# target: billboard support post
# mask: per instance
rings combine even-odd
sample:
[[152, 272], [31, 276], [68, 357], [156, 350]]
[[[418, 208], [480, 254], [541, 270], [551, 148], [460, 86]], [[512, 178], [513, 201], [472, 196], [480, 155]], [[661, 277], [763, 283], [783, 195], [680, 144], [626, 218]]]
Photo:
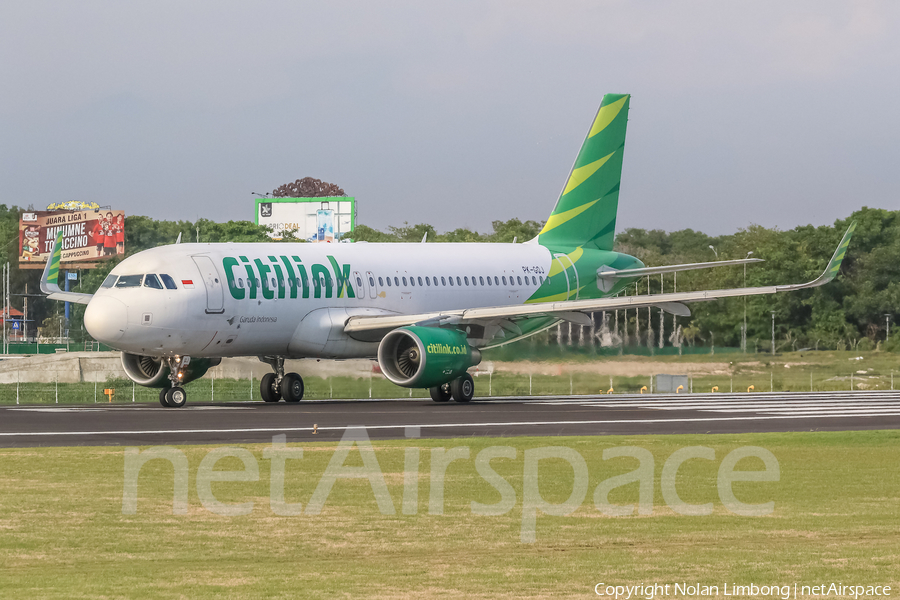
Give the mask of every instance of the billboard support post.
[[[64, 309], [66, 324], [66, 329], [68, 330], [68, 324], [70, 316], [70, 304], [67, 300], [64, 304]], [[70, 281], [68, 276], [68, 272], [67, 270], [65, 280], [65, 290], [66, 292], [70, 291]], [[67, 332], [67, 338], [68, 336], [68, 331]]]
[[3, 313], [3, 354], [7, 355], [6, 328], [8, 312], [7, 308], [8, 304], [6, 304], [7, 300], [7, 295], [6, 286], [7, 282], [6, 271], [8, 264], [3, 265], [2, 275], [3, 295], [4, 304]]

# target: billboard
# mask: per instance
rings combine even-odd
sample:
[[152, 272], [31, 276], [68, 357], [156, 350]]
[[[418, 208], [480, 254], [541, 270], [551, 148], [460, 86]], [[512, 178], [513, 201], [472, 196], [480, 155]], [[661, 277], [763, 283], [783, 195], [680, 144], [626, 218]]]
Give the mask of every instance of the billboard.
[[61, 263], [90, 262], [107, 259], [124, 254], [124, 211], [101, 210], [63, 211], [25, 211], [20, 214], [19, 229], [19, 260], [20, 266], [30, 263], [46, 263], [59, 232], [63, 233]]
[[256, 198], [256, 224], [267, 226], [272, 229], [270, 234], [273, 239], [281, 239], [286, 232], [292, 232], [295, 238], [312, 242], [336, 242], [349, 235], [355, 225], [355, 197], [321, 197], [317, 198]]

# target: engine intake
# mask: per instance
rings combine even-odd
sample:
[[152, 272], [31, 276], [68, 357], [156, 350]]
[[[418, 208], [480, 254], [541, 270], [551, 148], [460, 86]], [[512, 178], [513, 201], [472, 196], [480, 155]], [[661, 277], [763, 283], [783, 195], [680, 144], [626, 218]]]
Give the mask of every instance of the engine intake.
[[462, 375], [468, 368], [481, 363], [481, 354], [479, 350], [468, 345], [465, 334], [460, 331], [430, 327], [409, 326], [393, 330], [382, 339], [378, 349], [378, 362], [384, 375], [393, 383], [402, 387], [428, 388], [444, 384]]
[[123, 367], [127, 376], [137, 384], [147, 387], [168, 387], [168, 380], [169, 370], [167, 366], [161, 358], [139, 355], [123, 352], [121, 356]]
[[[123, 352], [121, 356], [123, 367], [127, 376], [138, 385], [154, 388], [165, 388], [170, 386], [168, 364], [160, 357], [155, 357], [139, 355]], [[210, 359], [194, 359], [184, 369], [181, 383], [185, 384], [201, 377], [212, 367], [220, 364], [222, 358], [212, 358]]]

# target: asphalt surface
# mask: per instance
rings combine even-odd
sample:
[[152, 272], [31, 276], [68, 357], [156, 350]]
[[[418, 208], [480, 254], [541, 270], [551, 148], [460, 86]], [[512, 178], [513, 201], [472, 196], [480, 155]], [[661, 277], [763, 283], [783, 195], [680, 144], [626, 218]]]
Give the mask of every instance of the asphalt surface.
[[428, 400], [357, 400], [267, 404], [262, 402], [194, 403], [177, 410], [153, 404], [0, 406], [0, 447], [197, 444], [270, 442], [273, 435], [286, 434], [288, 442], [338, 440], [349, 427], [366, 427], [369, 437], [382, 439], [412, 437], [426, 438], [586, 435], [724, 433], [900, 429], [900, 392], [840, 392], [836, 393], [791, 393], [571, 396], [484, 399], [465, 404], [432, 402]]

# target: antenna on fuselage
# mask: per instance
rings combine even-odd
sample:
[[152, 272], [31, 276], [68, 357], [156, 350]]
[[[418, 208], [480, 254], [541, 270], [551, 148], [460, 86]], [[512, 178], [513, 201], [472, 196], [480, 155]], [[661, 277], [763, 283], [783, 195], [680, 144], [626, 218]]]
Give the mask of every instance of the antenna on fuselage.
[[517, 241], [517, 236], [514, 236], [513, 242], [511, 243], [515, 244]]
[[183, 233], [179, 232], [177, 238], [175, 242], [175, 244], [177, 244], [181, 243], [182, 234]]
[[426, 243], [427, 235], [427, 230], [423, 237], [421, 243]]

